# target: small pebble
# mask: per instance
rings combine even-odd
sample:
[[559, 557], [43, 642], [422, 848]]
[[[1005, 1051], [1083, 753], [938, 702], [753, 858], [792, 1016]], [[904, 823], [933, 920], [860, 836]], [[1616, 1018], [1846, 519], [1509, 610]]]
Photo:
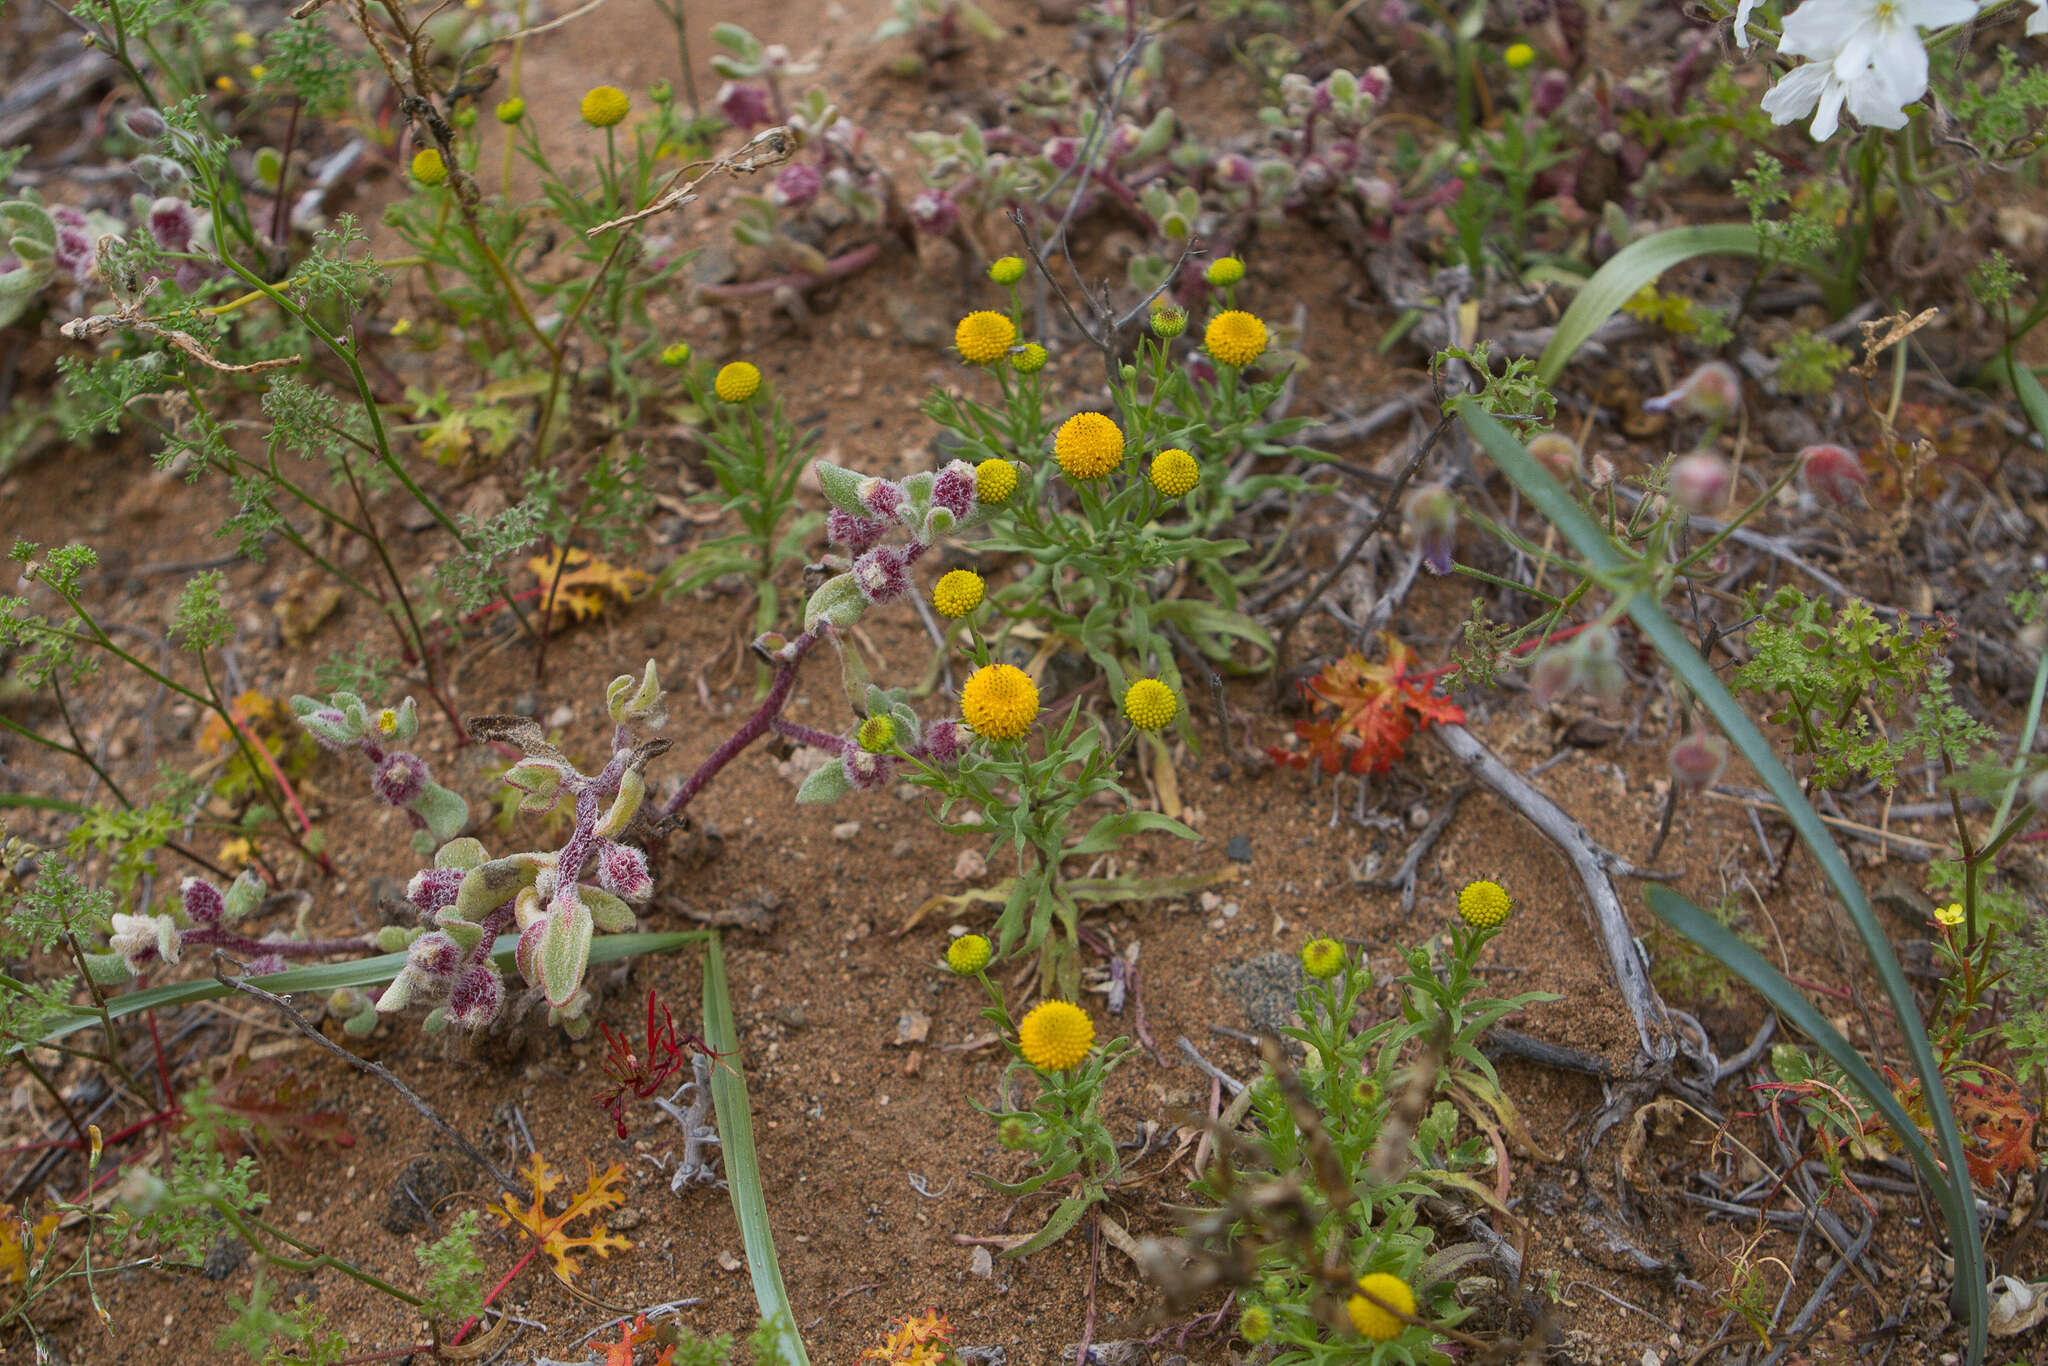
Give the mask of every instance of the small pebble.
[[862, 827], [859, 821], [846, 821], [835, 824], [832, 828], [832, 837], [836, 840], [844, 842], [853, 840], [860, 834]]
[[1252, 852], [1249, 838], [1241, 834], [1229, 836], [1225, 849], [1226, 857], [1235, 862], [1247, 864], [1252, 861]]
[[575, 721], [575, 711], [571, 706], [564, 704], [555, 708], [548, 717], [547, 724], [550, 729], [566, 728]]

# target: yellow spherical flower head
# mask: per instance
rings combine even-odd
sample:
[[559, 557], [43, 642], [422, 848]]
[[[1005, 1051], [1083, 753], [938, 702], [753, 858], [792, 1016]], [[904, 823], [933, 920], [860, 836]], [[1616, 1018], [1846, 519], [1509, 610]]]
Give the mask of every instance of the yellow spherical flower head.
[[1022, 670], [1006, 663], [983, 666], [969, 677], [962, 690], [961, 703], [963, 720], [978, 734], [989, 739], [1003, 741], [1014, 740], [1027, 733], [1039, 710], [1039, 696], [1035, 684]]
[[1537, 54], [1531, 45], [1519, 42], [1508, 46], [1503, 55], [1506, 63], [1512, 70], [1523, 70], [1534, 62]]
[[980, 971], [986, 967], [992, 956], [992, 946], [986, 938], [976, 934], [964, 934], [953, 940], [947, 949], [946, 959], [949, 969], [957, 975], [966, 976]]
[[1228, 310], [1217, 315], [1207, 326], [1204, 340], [1211, 357], [1220, 364], [1241, 368], [1254, 363], [1266, 351], [1268, 336], [1265, 324], [1253, 314], [1240, 310]]
[[1084, 412], [1067, 419], [1056, 433], [1054, 447], [1056, 460], [1068, 477], [1076, 481], [1089, 481], [1106, 476], [1121, 463], [1124, 451], [1124, 436], [1113, 420], [1099, 412]]
[[[1361, 1293], [1351, 1297], [1346, 1307], [1353, 1325], [1362, 1336], [1377, 1341], [1389, 1341], [1399, 1336], [1408, 1326], [1400, 1315], [1415, 1316], [1416, 1302], [1413, 1292], [1404, 1280], [1390, 1273], [1380, 1272], [1365, 1276], [1357, 1282]], [[1381, 1304], [1399, 1311], [1398, 1315]]]
[[1010, 355], [1010, 363], [1013, 369], [1022, 374], [1034, 374], [1043, 369], [1048, 358], [1048, 353], [1044, 347], [1036, 343], [1027, 343]]
[[425, 148], [416, 153], [411, 162], [410, 169], [413, 178], [418, 184], [428, 187], [439, 186], [447, 181], [449, 172], [440, 150], [433, 148]]
[[495, 116], [500, 123], [508, 125], [516, 124], [522, 119], [525, 112], [524, 98], [514, 97], [499, 103], [495, 109]]
[[962, 359], [970, 364], [985, 365], [1002, 360], [1016, 340], [1015, 326], [1008, 316], [994, 311], [983, 310], [968, 314], [956, 327], [955, 346]]
[[1042, 1071], [1059, 1071], [1073, 1067], [1085, 1058], [1094, 1040], [1094, 1026], [1085, 1011], [1071, 1002], [1050, 1000], [1042, 1003], [1027, 1014], [1019, 1026], [1019, 1044], [1026, 1061]]
[[731, 362], [719, 369], [714, 382], [714, 392], [719, 400], [729, 403], [743, 403], [754, 397], [761, 389], [762, 375], [758, 368], [749, 362]]
[[890, 751], [895, 741], [896, 729], [893, 719], [885, 715], [875, 715], [864, 720], [857, 733], [857, 741], [863, 750], [873, 755]]
[[1338, 941], [1325, 937], [1319, 937], [1306, 942], [1300, 952], [1300, 959], [1306, 974], [1317, 979], [1327, 979], [1335, 976], [1342, 970], [1346, 957], [1344, 948]]
[[1193, 490], [1199, 479], [1199, 464], [1188, 451], [1178, 448], [1168, 448], [1155, 455], [1150, 470], [1150, 481], [1158, 492], [1167, 498], [1178, 498]]
[[612, 86], [600, 85], [589, 90], [582, 99], [580, 109], [583, 120], [592, 127], [607, 128], [620, 124], [626, 117], [630, 108], [630, 100], [624, 91]]
[[1255, 1345], [1262, 1342], [1271, 1334], [1273, 1327], [1273, 1317], [1270, 1309], [1262, 1305], [1253, 1305], [1246, 1308], [1241, 1315], [1238, 1326], [1238, 1334], [1245, 1342]]
[[988, 268], [988, 275], [995, 283], [1005, 286], [1013, 285], [1019, 282], [1025, 273], [1025, 264], [1022, 259], [1014, 256], [1004, 256], [993, 261]]
[[1244, 278], [1246, 271], [1244, 262], [1239, 258], [1227, 256], [1215, 260], [1209, 264], [1204, 273], [1206, 281], [1213, 286], [1225, 287], [1237, 284]]
[[950, 619], [958, 619], [973, 611], [984, 600], [985, 584], [980, 576], [968, 570], [953, 570], [942, 576], [932, 590], [932, 604], [941, 615]]
[[1178, 713], [1179, 705], [1178, 698], [1169, 686], [1155, 677], [1137, 680], [1128, 688], [1123, 701], [1123, 711], [1126, 718], [1132, 725], [1142, 730], [1155, 731], [1170, 723]]
[[1476, 929], [1493, 929], [1504, 923], [1511, 913], [1513, 904], [1509, 894], [1497, 883], [1486, 879], [1467, 884], [1458, 895], [1458, 914], [1466, 923]]
[[1016, 467], [1007, 460], [997, 457], [982, 461], [976, 468], [976, 497], [978, 502], [997, 507], [1008, 501], [1017, 488], [1019, 478]]

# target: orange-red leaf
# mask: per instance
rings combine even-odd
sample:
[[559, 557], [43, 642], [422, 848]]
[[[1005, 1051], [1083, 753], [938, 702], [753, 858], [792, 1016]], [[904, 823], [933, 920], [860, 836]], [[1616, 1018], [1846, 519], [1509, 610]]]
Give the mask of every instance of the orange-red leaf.
[[1336, 713], [1296, 723], [1296, 732], [1327, 773], [1384, 772], [1405, 753], [1406, 744], [1420, 725], [1463, 722], [1463, 711], [1452, 702], [1433, 693], [1434, 677], [1415, 675], [1413, 651], [1397, 638], [1383, 634], [1386, 656], [1376, 664], [1355, 651], [1331, 663], [1304, 685], [1305, 693]]
[[624, 1192], [618, 1188], [626, 1173], [616, 1162], [599, 1173], [592, 1165], [584, 1187], [570, 1197], [561, 1215], [546, 1213], [546, 1198], [564, 1182], [536, 1150], [519, 1172], [534, 1194], [529, 1203], [506, 1193], [492, 1209], [503, 1225], [517, 1224], [540, 1240], [559, 1278], [569, 1283], [582, 1269], [575, 1255], [585, 1251], [605, 1258], [612, 1250], [630, 1250], [631, 1242], [609, 1232], [601, 1222], [593, 1223], [585, 1234], [571, 1234], [567, 1227], [578, 1220], [589, 1219], [624, 1203]]

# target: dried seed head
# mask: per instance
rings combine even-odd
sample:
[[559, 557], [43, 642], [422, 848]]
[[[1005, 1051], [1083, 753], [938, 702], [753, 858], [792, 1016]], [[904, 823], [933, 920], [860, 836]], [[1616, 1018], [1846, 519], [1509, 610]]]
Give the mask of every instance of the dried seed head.
[[1675, 788], [1685, 794], [1696, 795], [1709, 789], [1719, 778], [1727, 765], [1730, 751], [1728, 742], [1721, 736], [1696, 732], [1677, 741], [1668, 755], [1668, 766]]
[[372, 787], [380, 798], [395, 807], [406, 807], [425, 790], [430, 780], [430, 774], [424, 762], [411, 752], [395, 751], [388, 755], [373, 777]]
[[1543, 431], [1527, 442], [1527, 451], [1557, 480], [1568, 485], [1577, 481], [1580, 469], [1580, 452], [1577, 443], [1559, 433]]
[[1691, 514], [1705, 514], [1718, 509], [1725, 501], [1732, 485], [1732, 471], [1727, 461], [1716, 452], [1700, 450], [1681, 457], [1670, 467], [1666, 489], [1675, 502]]
[[1651, 413], [1671, 411], [1715, 421], [1723, 420], [1734, 413], [1741, 403], [1741, 384], [1736, 371], [1725, 362], [1711, 361], [1702, 365], [1685, 378], [1675, 389], [1643, 403], [1643, 408]]

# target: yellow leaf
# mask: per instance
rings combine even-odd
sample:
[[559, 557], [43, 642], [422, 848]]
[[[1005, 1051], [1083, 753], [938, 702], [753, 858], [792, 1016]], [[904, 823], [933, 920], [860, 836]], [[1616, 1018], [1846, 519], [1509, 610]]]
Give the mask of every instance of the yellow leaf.
[[653, 577], [640, 569], [619, 567], [595, 558], [587, 551], [571, 548], [528, 558], [526, 567], [536, 577], [544, 603], [549, 589], [553, 588], [556, 613], [582, 622], [602, 613], [609, 597], [625, 604], [650, 585]]
[[616, 1162], [599, 1173], [591, 1164], [585, 1186], [570, 1197], [561, 1215], [546, 1213], [547, 1196], [564, 1182], [536, 1150], [519, 1172], [534, 1194], [529, 1203], [507, 1193], [493, 1209], [503, 1225], [517, 1225], [539, 1239], [559, 1278], [568, 1283], [583, 1269], [576, 1259], [580, 1251], [603, 1257], [632, 1248], [630, 1241], [609, 1232], [602, 1223], [593, 1223], [585, 1234], [570, 1234], [568, 1225], [619, 1207], [626, 1197], [620, 1187], [626, 1173]]

